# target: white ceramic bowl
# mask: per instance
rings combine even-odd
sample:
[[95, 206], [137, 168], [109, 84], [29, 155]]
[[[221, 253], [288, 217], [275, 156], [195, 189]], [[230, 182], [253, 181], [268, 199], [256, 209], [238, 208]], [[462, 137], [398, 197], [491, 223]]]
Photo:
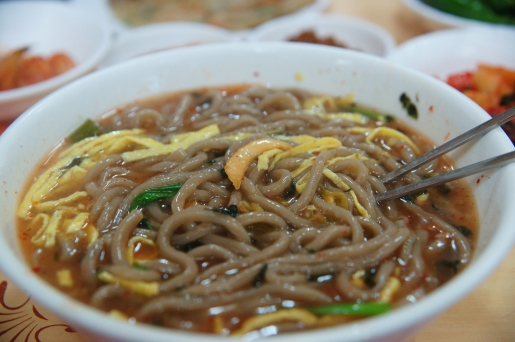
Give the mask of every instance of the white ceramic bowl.
[[[223, 43], [196, 46], [153, 54], [123, 63], [86, 76], [80, 80], [60, 89], [44, 99], [14, 122], [0, 138], [0, 182], [2, 189], [0, 196], [0, 266], [6, 275], [35, 300], [61, 317], [94, 341], [143, 341], [210, 342], [245, 341], [241, 339], [174, 331], [143, 325], [133, 325], [113, 319], [106, 314], [70, 299], [37, 277], [25, 263], [16, 235], [15, 207], [23, 187], [36, 166], [61, 138], [69, 133], [87, 118], [96, 117], [126, 103], [164, 93], [203, 87], [248, 83], [259, 83], [273, 88], [300, 87], [313, 92], [339, 95], [354, 93], [357, 103], [375, 108], [404, 120], [439, 144], [486, 120], [489, 116], [468, 98], [434, 78], [391, 63], [383, 59], [349, 50], [308, 44], [276, 43]], [[515, 200], [515, 165], [509, 165], [501, 169], [486, 173], [478, 185], [472, 176], [470, 182], [477, 200], [481, 228], [478, 245], [472, 263], [451, 281], [418, 302], [379, 316], [336, 327], [283, 335], [272, 339], [279, 342], [346, 341], [399, 341], [410, 338], [433, 318], [472, 291], [496, 268], [511, 248], [515, 239], [513, 204]], [[468, 144], [451, 154], [459, 167], [514, 149], [512, 144], [500, 129], [495, 129], [477, 142]], [[415, 100], [420, 114], [417, 121], [408, 117], [399, 100], [399, 95], [405, 92]], [[487, 314], [478, 310], [478, 315]]]
[[21, 47], [30, 46], [29, 55], [40, 55], [47, 56], [57, 52], [66, 52], [74, 61], [76, 66], [67, 72], [37, 84], [0, 92], [0, 120], [12, 119], [20, 114], [41, 98], [61, 86], [95, 69], [110, 47], [110, 32], [106, 23], [91, 14], [64, 3], [53, 1], [12, 1], [14, 2], [0, 2], [0, 55]]
[[318, 38], [323, 38], [331, 37], [349, 48], [379, 56], [385, 56], [392, 51], [396, 44], [394, 38], [384, 29], [370, 22], [357, 18], [338, 15], [307, 13], [308, 14], [288, 17], [272, 20], [257, 27], [248, 33], [246, 39], [250, 41], [286, 41], [298, 35], [302, 32], [309, 30], [314, 31]]
[[505, 27], [515, 29], [515, 26], [485, 22], [466, 18], [444, 12], [426, 4], [420, 0], [402, 0], [404, 4], [416, 14], [420, 18], [419, 23], [427, 28], [427, 29], [432, 30], [442, 29], [456, 27], [480, 26], [491, 27], [496, 27], [494, 26]]
[[122, 31], [117, 34], [115, 42], [106, 57], [101, 63], [99, 67], [101, 68], [116, 64], [120, 62], [147, 54], [165, 50], [193, 45], [220, 42], [235, 41], [239, 39], [237, 35], [228, 30], [207, 24], [188, 22], [175, 22], [173, 23], [164, 23], [148, 25], [128, 30]]
[[468, 28], [455, 28], [428, 33], [409, 40], [401, 44], [390, 53], [386, 58], [392, 61], [437, 77], [444, 80], [451, 74], [476, 70], [479, 63], [499, 66], [515, 70], [515, 45], [507, 42], [515, 42], [515, 30], [502, 28], [480, 27], [470, 27]]
[[[117, 17], [110, 5], [108, 0], [68, 0], [75, 6], [77, 6], [82, 9], [94, 12], [98, 16], [107, 19], [115, 31], [124, 31], [134, 27], [127, 24]], [[294, 12], [281, 16], [283, 17], [288, 16], [292, 16], [307, 13], [312, 13], [321, 12], [327, 8], [330, 4], [332, 0], [315, 0], [310, 4], [301, 8]]]

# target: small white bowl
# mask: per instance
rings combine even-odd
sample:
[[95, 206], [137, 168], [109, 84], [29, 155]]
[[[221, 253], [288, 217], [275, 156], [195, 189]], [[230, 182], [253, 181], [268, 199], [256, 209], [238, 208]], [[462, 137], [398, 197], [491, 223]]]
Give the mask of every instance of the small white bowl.
[[9, 51], [28, 46], [30, 55], [38, 55], [47, 56], [57, 52], [64, 52], [72, 58], [76, 66], [67, 72], [42, 82], [27, 86], [10, 90], [0, 91], [0, 120], [6, 120], [13, 119], [37, 101], [54, 90], [88, 72], [94, 70], [110, 48], [110, 33], [104, 21], [100, 20], [91, 14], [64, 3], [60, 3], [53, 1], [17, 1], [0, 3], [0, 53], [4, 54]]
[[419, 0], [402, 0], [404, 4], [416, 14], [420, 17], [420, 23], [429, 30], [434, 30], [457, 27], [480, 26], [493, 27], [497, 26], [502, 27], [510, 27], [515, 29], [515, 26], [485, 22], [477, 20], [465, 18], [442, 11], [432, 7]]
[[[357, 103], [380, 110], [401, 119], [439, 144], [488, 119], [489, 115], [464, 95], [432, 77], [377, 57], [349, 50], [309, 44], [268, 43], [225, 43], [200, 45], [153, 54], [122, 63], [88, 75], [48, 96], [14, 122], [0, 138], [0, 182], [2, 189], [0, 196], [0, 268], [19, 288], [30, 294], [33, 299], [61, 317], [93, 341], [109, 341], [244, 342], [244, 338], [230, 338], [211, 335], [168, 330], [148, 325], [130, 324], [110, 317], [106, 314], [69, 298], [38, 277], [28, 266], [20, 249], [16, 228], [15, 207], [29, 176], [58, 141], [88, 118], [98, 117], [124, 104], [166, 93], [213, 86], [258, 83], [274, 88], [298, 87], [320, 94], [343, 95], [353, 92]], [[487, 278], [507, 255], [514, 243], [515, 164], [510, 164], [501, 169], [487, 172], [478, 184], [473, 176], [469, 178], [478, 205], [480, 233], [472, 262], [457, 276], [419, 301], [383, 315], [339, 326], [277, 336], [271, 339], [276, 342], [402, 341], [410, 338], [432, 319], [468, 294]], [[512, 150], [513, 146], [501, 129], [495, 129], [477, 141], [463, 146], [451, 154], [458, 168]], [[399, 100], [399, 95], [405, 92], [414, 98], [420, 114], [417, 120], [409, 117]], [[479, 311], [478, 316], [492, 313]]]
[[[124, 31], [135, 27], [128, 24], [116, 16], [108, 0], [68, 0], [74, 5], [89, 11], [93, 11], [97, 15], [104, 18], [107, 18], [114, 29], [118, 31]], [[332, 0], [314, 0], [312, 3], [305, 6], [292, 13], [283, 15], [282, 17], [293, 15], [300, 15], [306, 13], [312, 13], [321, 12], [327, 8], [330, 4]], [[141, 26], [152, 25], [151, 23]], [[189, 20], [185, 18], [182, 18], [182, 20]], [[172, 20], [167, 22], [173, 22]]]
[[287, 41], [305, 31], [311, 30], [320, 38], [326, 38], [331, 37], [348, 48], [383, 57], [387, 55], [395, 46], [395, 40], [387, 31], [372, 23], [358, 18], [336, 15], [310, 13], [303, 15], [293, 16], [272, 20], [257, 27], [248, 33], [246, 39], [250, 41]]
[[434, 76], [444, 80], [451, 74], [476, 70], [479, 63], [494, 65], [508, 68], [515, 69], [515, 30], [489, 27], [470, 27], [468, 28], [455, 28], [428, 33], [409, 40], [399, 45], [387, 56], [389, 60]]
[[237, 40], [238, 38], [233, 32], [214, 26], [202, 23], [184, 22], [176, 22], [172, 23], [164, 23], [148, 25], [120, 32], [117, 36], [115, 42], [106, 57], [100, 65], [100, 68], [110, 66], [126, 60], [140, 56], [165, 50], [193, 45]]

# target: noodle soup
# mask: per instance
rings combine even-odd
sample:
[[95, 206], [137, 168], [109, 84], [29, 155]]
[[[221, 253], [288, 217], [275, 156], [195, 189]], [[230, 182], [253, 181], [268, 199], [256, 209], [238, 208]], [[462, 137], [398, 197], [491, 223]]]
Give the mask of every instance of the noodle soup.
[[337, 98], [294, 89], [269, 89], [258, 86], [236, 86], [227, 88], [200, 89], [137, 102], [106, 114], [95, 122], [88, 121], [66, 139], [37, 172], [18, 209], [19, 233], [26, 256], [36, 273], [66, 294], [119, 318], [177, 329], [234, 336], [262, 336], [347, 323], [415, 302], [460, 272], [470, 261], [477, 229], [477, 215], [473, 196], [465, 181], [456, 181], [420, 194], [379, 204], [374, 199], [375, 194], [451, 170], [453, 164], [442, 158], [387, 185], [379, 177], [435, 147], [428, 139], [390, 116], [355, 107], [350, 97]]

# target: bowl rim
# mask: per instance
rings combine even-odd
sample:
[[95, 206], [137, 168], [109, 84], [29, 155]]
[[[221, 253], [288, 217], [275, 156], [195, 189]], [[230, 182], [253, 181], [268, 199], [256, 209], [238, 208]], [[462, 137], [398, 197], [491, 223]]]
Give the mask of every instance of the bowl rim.
[[[471, 291], [490, 275], [511, 249], [515, 241], [515, 230], [506, 224], [499, 229], [507, 235], [497, 233], [482, 254], [473, 260], [474, 267], [467, 267], [454, 279], [416, 303], [399, 308], [385, 315], [367, 319], [353, 324], [275, 336], [274, 341], [289, 341], [292, 337], [301, 342], [312, 341], [314, 337], [331, 337], [344, 332], [351, 334], [353, 338], [378, 337], [372, 328], [380, 321], [383, 333], [391, 333], [397, 331], [402, 327], [406, 328], [422, 324], [425, 319], [432, 317], [448, 308]], [[200, 340], [226, 342], [229, 338], [178, 331], [142, 325], [133, 326], [124, 322], [110, 321], [111, 328], [100, 325], [108, 317], [105, 313], [73, 300], [49, 285], [32, 273], [25, 262], [15, 257], [5, 239], [0, 239], [0, 250], [6, 251], [0, 259], [0, 267], [17, 285], [50, 310], [67, 319], [72, 324], [89, 329], [111, 338], [124, 338], [128, 341], [133, 341], [138, 338], [153, 338], [165, 341], [172, 333], [178, 341], [191, 342]], [[0, 152], [8, 139], [16, 139], [16, 135], [41, 110], [56, 100], [61, 101], [77, 87], [90, 87], [100, 80], [117, 75], [145, 63], [157, 63], [164, 58], [173, 59], [175, 55], [182, 55], [201, 52], [212, 57], [212, 52], [225, 53], [238, 51], [242, 53], [267, 53], [267, 49], [291, 53], [292, 49], [298, 52], [317, 50], [321, 53], [328, 53], [383, 66], [392, 66], [391, 62], [382, 58], [350, 50], [307, 44], [295, 44], [283, 42], [260, 42], [244, 44], [230, 42], [187, 47], [175, 50], [161, 52], [131, 60], [83, 77], [80, 82], [74, 82], [63, 87], [46, 97], [28, 110], [6, 130], [0, 138]], [[449, 87], [440, 81], [428, 75], [396, 64], [395, 68], [412, 77], [429, 83], [436, 87]], [[463, 97], [463, 103], [472, 109], [481, 112], [485, 120], [489, 116], [471, 101]], [[504, 177], [508, 177], [510, 169], [515, 175], [515, 164], [498, 171]], [[76, 314], [72, 316], [65, 316], [71, 305]], [[505, 218], [515, 219], [515, 212], [507, 212]], [[122, 332], [115, 335], [114, 330]], [[39, 291], [34, 291], [36, 287], [36, 283]]]
[[0, 2], [0, 10], [11, 9], [15, 11], [37, 11], [38, 9], [47, 9], [83, 18], [88, 21], [90, 26], [98, 29], [102, 32], [102, 37], [97, 45], [96, 50], [85, 60], [66, 72], [46, 80], [30, 85], [8, 90], [0, 91], [0, 104], [27, 98], [43, 95], [61, 86], [94, 69], [100, 63], [111, 47], [111, 31], [104, 20], [99, 20], [90, 12], [81, 10], [69, 4], [47, 0], [40, 1], [32, 0], [27, 0], [20, 2], [16, 1], [10, 2]]
[[321, 26], [322, 27], [326, 26], [339, 25], [350, 28], [357, 29], [377, 38], [381, 42], [384, 52], [380, 56], [384, 57], [394, 50], [397, 44], [393, 36], [386, 30], [379, 25], [367, 20], [358, 17], [348, 16], [343, 14], [321, 13], [316, 12], [312, 13], [310, 12], [305, 14], [289, 17], [283, 17], [271, 20], [260, 25], [249, 31], [245, 37], [246, 41], [277, 41], [272, 39], [263, 38], [263, 35], [268, 35], [273, 31], [278, 31], [285, 27]]
[[[475, 53], [472, 55], [469, 50], [478, 51], [483, 51], [489, 47], [493, 48], [499, 45], [496, 40], [492, 40], [491, 37], [501, 37], [510, 41], [511, 39], [515, 41], [515, 29], [509, 29], [504, 27], [471, 26], [467, 27], [455, 27], [429, 32], [410, 39], [400, 44], [391, 51], [385, 58], [393, 62], [401, 64], [421, 71], [417, 63], [418, 59], [414, 58], [414, 54], [421, 49], [424, 54], [435, 57], [436, 61], [442, 60], [441, 55], [446, 56], [448, 51], [441, 52], [440, 46], [445, 43], [460, 41], [460, 45], [457, 49], [458, 52], [462, 49], [467, 50], [467, 56], [471, 56], [478, 61], [474, 64], [493, 64], [504, 67], [510, 68], [515, 67], [515, 59], [511, 64], [503, 62], [491, 62], [480, 54]], [[509, 51], [511, 55], [515, 54], [515, 48], [511, 45], [504, 45], [498, 50]], [[432, 70], [432, 75], [442, 77], [442, 71], [436, 70]], [[466, 64], [462, 64], [462, 69], [453, 72], [465, 71], [470, 69]], [[472, 60], [467, 58], [466, 62]], [[411, 64], [412, 60], [415, 64]], [[512, 60], [505, 58], [505, 60]]]

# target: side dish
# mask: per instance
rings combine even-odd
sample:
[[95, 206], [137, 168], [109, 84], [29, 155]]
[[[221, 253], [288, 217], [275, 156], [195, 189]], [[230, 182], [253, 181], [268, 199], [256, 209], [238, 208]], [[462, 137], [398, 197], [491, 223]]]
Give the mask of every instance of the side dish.
[[328, 36], [330, 37], [319, 37], [315, 32], [311, 30], [307, 30], [300, 33], [299, 35], [289, 38], [288, 41], [295, 42], [299, 42], [312, 43], [333, 46], [347, 48], [347, 47], [344, 43], [337, 41], [334, 37]]
[[[477, 103], [492, 116], [500, 114], [515, 105], [515, 70], [511, 70], [506, 68], [483, 64], [479, 64], [476, 70], [450, 75], [445, 82], [462, 92]], [[515, 144], [515, 119], [502, 126], [505, 131]]]
[[421, 1], [437, 9], [450, 14], [469, 19], [479, 20], [480, 21], [501, 24], [515, 25], [515, 0], [423, 0]]
[[28, 55], [28, 48], [22, 48], [14, 51], [0, 58], [0, 91], [13, 89], [41, 82], [61, 74], [69, 70], [75, 66], [74, 62], [66, 53], [56, 53], [48, 57]]
[[110, 0], [109, 3], [115, 15], [127, 25], [136, 26], [152, 23], [171, 21], [186, 21], [203, 22], [229, 29], [238, 30], [251, 28], [273, 18], [292, 13], [314, 3], [314, 0], [189, 0]]

